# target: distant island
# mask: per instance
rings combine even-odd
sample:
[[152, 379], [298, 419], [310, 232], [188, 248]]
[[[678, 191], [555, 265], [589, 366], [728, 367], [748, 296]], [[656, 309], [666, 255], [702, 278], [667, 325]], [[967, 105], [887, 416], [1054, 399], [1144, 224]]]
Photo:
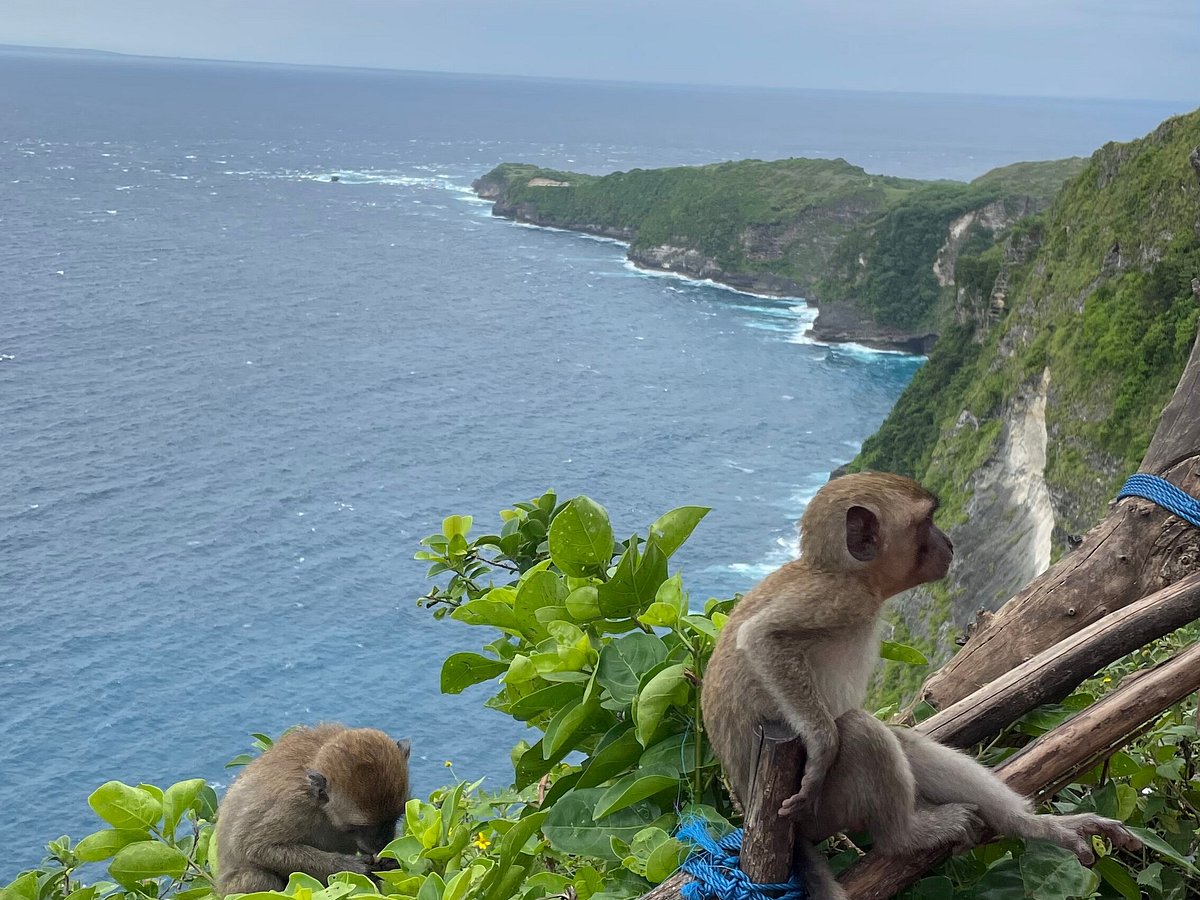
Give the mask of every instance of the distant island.
[[628, 243], [628, 258], [639, 267], [716, 281], [747, 292], [804, 298], [819, 310], [813, 337], [828, 342], [855, 341], [877, 347], [927, 353], [938, 336], [938, 299], [953, 294], [954, 260], [990, 247], [998, 233], [1047, 206], [1064, 183], [1085, 166], [1082, 158], [1016, 164], [991, 171], [972, 182], [925, 181], [870, 174], [842, 159], [796, 159], [773, 161], [748, 160], [701, 166], [629, 171], [597, 176], [505, 162], [473, 183], [478, 196], [494, 201], [493, 214], [513, 220], [615, 238]]

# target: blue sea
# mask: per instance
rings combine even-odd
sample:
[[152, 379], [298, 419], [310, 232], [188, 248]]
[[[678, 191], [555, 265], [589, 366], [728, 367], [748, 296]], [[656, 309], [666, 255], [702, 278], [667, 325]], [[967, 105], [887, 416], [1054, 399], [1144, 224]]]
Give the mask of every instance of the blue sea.
[[164, 784], [199, 774], [224, 787], [227, 760], [250, 748], [250, 733], [332, 718], [413, 738], [416, 791], [426, 793], [454, 772], [499, 788], [510, 778], [509, 748], [527, 732], [484, 706], [486, 687], [442, 697], [437, 675], [446, 654], [477, 648], [491, 636], [416, 608], [427, 582], [412, 552], [451, 513], [471, 514], [490, 531], [499, 509], [553, 487], [565, 498], [584, 491], [606, 506], [620, 535], [681, 504], [714, 508], [677, 560], [695, 601], [744, 589], [795, 551], [794, 522], [815, 490], [878, 425], [922, 360], [808, 340], [813, 313], [800, 298], [770, 299], [630, 269], [618, 244], [494, 220], [469, 183], [504, 159], [596, 172], [747, 157], [842, 156], [877, 173], [965, 179], [1012, 161], [1088, 153], [1107, 140], [1137, 137], [1178, 109], [1164, 104], [695, 88], [192, 62], [8, 49], [0, 52], [0, 728], [0, 878], [39, 861], [45, 841], [98, 826], [85, 797], [105, 779]]

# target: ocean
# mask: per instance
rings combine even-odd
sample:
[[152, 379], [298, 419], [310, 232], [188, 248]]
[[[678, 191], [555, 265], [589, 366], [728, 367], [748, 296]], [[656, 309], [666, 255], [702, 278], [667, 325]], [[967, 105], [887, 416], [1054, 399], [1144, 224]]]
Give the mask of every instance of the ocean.
[[415, 607], [427, 584], [412, 554], [448, 513], [473, 514], [480, 529], [495, 528], [499, 509], [553, 487], [563, 498], [586, 492], [607, 507], [619, 534], [630, 534], [675, 505], [702, 504], [714, 509], [676, 560], [695, 602], [745, 589], [795, 552], [795, 522], [812, 493], [877, 426], [922, 360], [808, 340], [813, 313], [800, 298], [769, 299], [631, 269], [617, 244], [493, 219], [469, 183], [504, 159], [593, 172], [749, 157], [842, 156], [876, 173], [968, 179], [1004, 162], [1088, 153], [1106, 140], [1135, 138], [1178, 109], [1165, 104], [675, 87], [143, 59], [10, 49], [0, 54], [0, 638], [0, 880], [39, 861], [46, 840], [99, 827], [85, 797], [107, 779], [161, 784], [200, 775], [222, 788], [231, 778], [223, 763], [250, 747], [249, 733], [326, 719], [379, 727], [413, 740], [415, 791], [426, 794], [454, 772], [500, 788], [511, 776], [508, 751], [526, 729], [483, 706], [487, 687], [442, 697], [437, 686], [441, 660], [490, 637]]

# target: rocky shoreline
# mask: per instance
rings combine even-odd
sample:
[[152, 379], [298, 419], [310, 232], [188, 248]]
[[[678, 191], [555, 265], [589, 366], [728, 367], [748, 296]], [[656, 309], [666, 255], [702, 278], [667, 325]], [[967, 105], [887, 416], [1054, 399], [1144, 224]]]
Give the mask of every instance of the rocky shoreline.
[[726, 271], [713, 259], [694, 249], [669, 245], [634, 248], [632, 243], [636, 235], [633, 229], [612, 228], [584, 222], [564, 223], [546, 221], [532, 204], [511, 203], [506, 200], [504, 183], [480, 177], [471, 185], [478, 197], [493, 202], [492, 215], [536, 226], [576, 232], [615, 240], [626, 245], [626, 257], [635, 267], [652, 272], [674, 273], [694, 280], [715, 282], [741, 292], [773, 297], [802, 299], [818, 313], [809, 335], [814, 341], [831, 344], [855, 343], [876, 349], [923, 355], [931, 350], [937, 338], [936, 332], [913, 333], [881, 325], [846, 304], [824, 304], [815, 293], [813, 285], [765, 273]]

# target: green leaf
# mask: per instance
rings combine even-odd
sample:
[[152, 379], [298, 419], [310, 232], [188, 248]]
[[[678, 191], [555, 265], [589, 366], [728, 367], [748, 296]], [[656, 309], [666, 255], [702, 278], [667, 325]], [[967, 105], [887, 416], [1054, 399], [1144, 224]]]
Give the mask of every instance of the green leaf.
[[650, 540], [656, 543], [665, 557], [670, 557], [686, 540], [698, 524], [711, 510], [705, 507], [686, 506], [674, 509], [659, 517], [650, 527], [648, 531]]
[[1005, 858], [990, 867], [980, 880], [973, 887], [971, 893], [972, 900], [1015, 900], [1015, 898], [1025, 898], [1029, 896], [1025, 891], [1019, 862], [1012, 858]]
[[943, 876], [926, 877], [913, 886], [911, 893], [912, 900], [954, 900], [954, 885], [950, 878]]
[[489, 890], [487, 896], [488, 900], [502, 900], [502, 896], [499, 892], [503, 889], [506, 877], [529, 839], [541, 828], [550, 812], [542, 811], [527, 816], [521, 819], [507, 831], [501, 839], [497, 864], [488, 877]]
[[520, 584], [513, 607], [518, 624], [524, 633], [538, 639], [545, 636], [547, 628], [537, 619], [537, 611], [544, 607], [562, 606], [569, 592], [561, 577], [550, 571], [538, 571]]
[[441, 669], [441, 692], [448, 694], [458, 694], [468, 687], [499, 676], [508, 670], [508, 664], [502, 661], [486, 657], [476, 653], [462, 652], [453, 654], [446, 659]]
[[657, 591], [667, 579], [667, 558], [653, 541], [645, 546], [642, 552], [632, 540], [629, 546], [623, 554], [611, 579], [600, 586], [598, 596], [600, 607], [606, 617], [615, 618], [640, 614], [654, 601]]
[[88, 803], [99, 816], [115, 828], [136, 830], [148, 828], [157, 825], [162, 815], [162, 803], [151, 792], [124, 784], [118, 781], [109, 781], [98, 788], [89, 796]]
[[164, 792], [163, 803], [163, 821], [164, 833], [173, 837], [176, 827], [183, 816], [195, 803], [206, 783], [203, 779], [196, 778], [178, 782], [172, 785]]
[[441, 900], [445, 891], [445, 884], [443, 879], [435, 872], [431, 872], [425, 879], [417, 895], [416, 900]]
[[715, 642], [719, 635], [719, 630], [715, 622], [702, 615], [694, 614], [682, 616], [681, 620], [689, 629], [700, 635], [710, 638]]
[[587, 622], [602, 616], [599, 604], [597, 587], [593, 585], [586, 585], [576, 589], [569, 594], [564, 602], [567, 611], [572, 618], [580, 622]]
[[1099, 876], [1081, 864], [1073, 853], [1063, 848], [1041, 841], [1029, 841], [1019, 860], [1022, 882], [1028, 895], [1036, 900], [1059, 900], [1072, 897], [1089, 897], [1099, 882]]
[[[621, 722], [602, 738], [596, 750], [584, 763], [582, 774], [577, 786], [581, 788], [590, 788], [599, 786], [616, 775], [626, 772], [637, 762], [642, 753], [642, 749], [629, 722]], [[624, 730], [610, 738], [619, 729]]]
[[[673, 771], [678, 774], [691, 773], [695, 768], [695, 734], [691, 730], [670, 735], [652, 746], [645, 749], [640, 758], [641, 767]], [[711, 762], [711, 756], [704, 761]]]
[[0, 889], [0, 900], [38, 900], [39, 889], [37, 876], [35, 872], [27, 872], [6, 886]]
[[1155, 833], [1143, 827], [1126, 826], [1128, 830], [1141, 840], [1145, 845], [1174, 864], [1184, 869], [1191, 875], [1200, 874], [1194, 864], [1183, 856], [1177, 850]]
[[153, 840], [147, 829], [106, 829], [87, 836], [76, 845], [75, 852], [79, 859], [85, 862], [93, 862], [111, 858], [124, 847], [132, 843]]
[[550, 709], [557, 709], [578, 703], [585, 691], [585, 686], [578, 682], [566, 682], [539, 689], [518, 699], [508, 707], [508, 712], [513, 718], [524, 721], [540, 712]]
[[594, 814], [598, 819], [652, 797], [664, 790], [679, 788], [679, 776], [666, 771], [648, 771], [643, 768], [637, 772], [622, 778], [606, 790], [598, 799]]
[[450, 617], [471, 625], [485, 625], [499, 628], [514, 634], [521, 634], [516, 615], [512, 607], [502, 602], [483, 599], [475, 599], [467, 602], [453, 611]]
[[928, 659], [916, 648], [889, 640], [885, 640], [881, 642], [879, 654], [882, 658], [912, 665], [928, 665]]
[[585, 697], [582, 701], [563, 708], [553, 717], [547, 726], [543, 740], [543, 754], [546, 759], [552, 758], [560, 750], [573, 747], [574, 743], [571, 739], [594, 717], [602, 711], [596, 701], [590, 697]]
[[642, 615], [638, 616], [638, 621], [645, 625], [652, 627], [672, 627], [678, 619], [678, 612], [675, 607], [667, 603], [656, 601], [650, 604]]
[[1129, 874], [1125, 867], [1112, 857], [1105, 857], [1097, 860], [1094, 869], [1106, 883], [1128, 900], [1141, 900], [1141, 891], [1134, 877]]
[[548, 538], [550, 556], [556, 566], [567, 575], [583, 576], [602, 570], [607, 567], [612, 557], [613, 545], [613, 534], [608, 515], [604, 507], [585, 496], [579, 496], [568, 502], [551, 523]]
[[686, 668], [682, 663], [667, 667], [653, 676], [638, 695], [634, 710], [635, 727], [638, 740], [643, 746], [647, 746], [657, 731], [668, 709], [672, 706], [683, 707], [687, 705], [690, 695], [690, 685], [684, 674]]
[[690, 846], [671, 837], [665, 841], [659, 844], [652, 850], [645, 864], [645, 877], [653, 884], [660, 884], [676, 872], [692, 850]]
[[598, 788], [574, 791], [562, 797], [551, 809], [543, 825], [543, 832], [554, 848], [560, 852], [584, 856], [593, 856], [613, 862], [619, 862], [611, 847], [609, 836], [630, 843], [639, 831], [650, 825], [658, 818], [660, 811], [656, 805], [644, 802], [619, 811], [598, 822], [593, 815], [595, 805], [604, 791]]
[[452, 515], [443, 520], [443, 533], [447, 539], [452, 539], [456, 536], [466, 537], [472, 527], [473, 521], [473, 517], [469, 516]]
[[187, 857], [177, 848], [155, 841], [144, 841], [130, 844], [118, 851], [109, 866], [109, 871], [113, 878], [126, 887], [131, 887], [138, 881], [166, 876], [177, 880], [187, 868]]
[[596, 680], [615, 699], [623, 705], [632, 703], [643, 675], [666, 658], [668, 650], [661, 638], [651, 634], [633, 633], [612, 641], [602, 649], [596, 669]]

